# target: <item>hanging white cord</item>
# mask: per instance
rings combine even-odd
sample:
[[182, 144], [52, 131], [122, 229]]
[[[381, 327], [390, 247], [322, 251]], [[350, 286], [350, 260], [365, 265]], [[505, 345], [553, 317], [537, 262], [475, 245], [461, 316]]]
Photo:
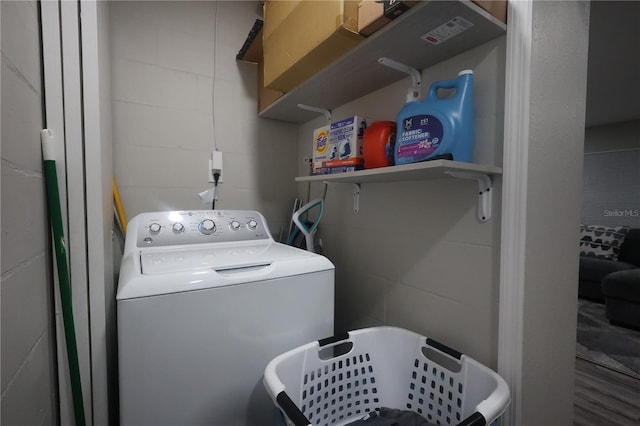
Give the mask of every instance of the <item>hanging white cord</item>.
[[216, 134], [215, 115], [215, 109], [216, 75], [216, 48], [217, 40], [218, 18], [218, 1], [215, 1], [214, 18], [214, 29], [213, 52], [213, 68], [212, 99], [212, 111], [213, 143], [213, 147], [214, 151], [217, 151]]

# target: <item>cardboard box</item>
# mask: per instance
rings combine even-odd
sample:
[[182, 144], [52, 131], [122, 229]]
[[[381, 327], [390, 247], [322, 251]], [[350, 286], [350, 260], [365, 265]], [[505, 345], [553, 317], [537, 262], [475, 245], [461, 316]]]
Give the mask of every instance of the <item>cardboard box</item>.
[[340, 173], [349, 171], [362, 170], [364, 166], [363, 138], [367, 123], [367, 119], [360, 116], [352, 116], [314, 130], [312, 170], [313, 175]]
[[362, 158], [350, 158], [352, 159], [340, 160], [334, 160], [312, 163], [312, 175], [334, 174], [360, 170], [364, 169], [364, 162]]
[[379, 2], [375, 0], [365, 0], [360, 2], [358, 12], [358, 32], [365, 36], [369, 36], [387, 24], [410, 8], [412, 6], [418, 3], [418, 1], [412, 1], [390, 0]]
[[258, 112], [260, 113], [282, 96], [285, 94], [283, 92], [268, 88], [264, 84], [264, 62], [258, 62]]
[[330, 124], [322, 127], [315, 129], [313, 135], [313, 149], [312, 162], [315, 164], [320, 164], [324, 161], [328, 161], [331, 153], [331, 149], [329, 139]]
[[289, 15], [303, 0], [270, 1], [266, 1], [270, 4], [265, 4], [263, 9], [264, 17], [263, 35], [264, 39], [269, 38], [276, 28], [278, 28]]
[[501, 21], [506, 24], [507, 18], [507, 0], [474, 0], [473, 2], [487, 11], [492, 15]]
[[267, 88], [264, 84], [264, 70], [262, 34], [263, 34], [263, 25], [261, 20], [256, 20], [236, 58], [238, 60], [255, 63], [258, 65], [258, 112], [261, 112], [284, 94], [283, 92]]
[[279, 91], [288, 92], [361, 42], [364, 38], [357, 32], [358, 2], [351, 0], [336, 0], [332, 1], [297, 1], [293, 2], [267, 1], [264, 8], [265, 20], [265, 31], [263, 36], [264, 58], [264, 76], [265, 86]]
[[363, 142], [363, 137], [367, 124], [367, 119], [360, 116], [353, 116], [333, 123], [331, 123], [329, 138], [330, 151], [329, 160], [343, 160], [355, 158], [364, 159]]

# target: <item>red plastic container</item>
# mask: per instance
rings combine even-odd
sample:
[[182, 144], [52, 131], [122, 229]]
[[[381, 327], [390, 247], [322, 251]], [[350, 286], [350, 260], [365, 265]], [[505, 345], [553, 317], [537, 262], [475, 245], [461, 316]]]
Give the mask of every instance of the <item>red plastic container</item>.
[[396, 133], [396, 122], [392, 121], [378, 121], [369, 125], [364, 132], [363, 141], [364, 169], [369, 169], [389, 166], [394, 164], [395, 139]]

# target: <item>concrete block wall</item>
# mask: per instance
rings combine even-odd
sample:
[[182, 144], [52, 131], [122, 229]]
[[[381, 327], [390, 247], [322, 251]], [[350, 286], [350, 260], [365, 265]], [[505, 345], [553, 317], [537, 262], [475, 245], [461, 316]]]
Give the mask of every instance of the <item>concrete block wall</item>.
[[2, 136], [1, 224], [2, 228], [1, 303], [1, 413], [0, 422], [4, 425], [57, 425], [55, 348], [53, 314], [53, 291], [50, 265], [51, 256], [39, 132], [43, 127], [38, 9], [37, 1], [1, 1], [1, 46]]
[[114, 159], [115, 172], [128, 218], [144, 211], [178, 209], [206, 209], [211, 207], [201, 203], [198, 193], [212, 187], [208, 182], [208, 160], [214, 147], [223, 152], [223, 178], [216, 209], [256, 209], [264, 213], [274, 234], [287, 222], [295, 190], [297, 126], [291, 124], [260, 119], [257, 115], [257, 65], [234, 60], [255, 20], [261, 13], [259, 2], [161, 2], [111, 2], [111, 31]]

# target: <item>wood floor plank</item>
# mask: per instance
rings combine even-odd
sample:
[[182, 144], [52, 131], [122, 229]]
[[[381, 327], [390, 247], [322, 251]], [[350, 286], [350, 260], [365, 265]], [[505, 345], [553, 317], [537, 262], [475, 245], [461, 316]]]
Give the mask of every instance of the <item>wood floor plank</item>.
[[633, 388], [618, 386], [615, 384], [602, 379], [597, 379], [595, 380], [584, 373], [580, 373], [576, 372], [576, 383], [580, 383], [580, 388], [583, 392], [587, 392], [598, 396], [598, 400], [604, 399], [612, 404], [617, 404], [632, 407], [636, 407], [638, 404], [638, 390], [633, 391]]
[[618, 425], [625, 424], [634, 424], [635, 419], [633, 414], [628, 407], [622, 407], [616, 403], [615, 398], [607, 398], [607, 395], [602, 393], [595, 394], [595, 393], [577, 391], [575, 397], [575, 402], [581, 406], [584, 411], [588, 412], [593, 416], [601, 417], [609, 420]]
[[574, 426], [640, 426], [640, 380], [635, 378], [603, 367], [582, 359], [576, 358], [576, 371], [574, 409]]

